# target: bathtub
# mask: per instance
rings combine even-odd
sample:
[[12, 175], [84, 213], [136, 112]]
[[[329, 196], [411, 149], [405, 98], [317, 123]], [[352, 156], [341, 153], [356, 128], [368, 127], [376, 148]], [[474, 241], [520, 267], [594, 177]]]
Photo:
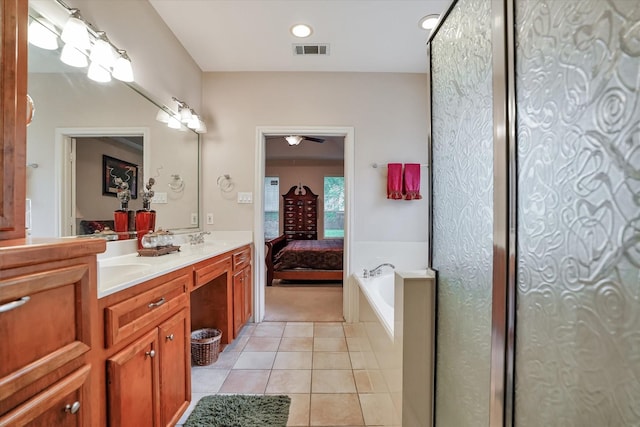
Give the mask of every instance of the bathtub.
[[394, 282], [395, 278], [393, 272], [376, 277], [366, 278], [360, 276], [354, 275], [361, 292], [365, 297], [389, 336], [393, 341], [394, 333]]

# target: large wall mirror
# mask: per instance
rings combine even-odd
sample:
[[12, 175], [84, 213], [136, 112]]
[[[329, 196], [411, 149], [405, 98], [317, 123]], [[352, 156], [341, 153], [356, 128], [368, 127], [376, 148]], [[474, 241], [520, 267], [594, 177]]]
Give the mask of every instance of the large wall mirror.
[[[36, 237], [50, 237], [86, 234], [92, 231], [92, 224], [113, 220], [113, 212], [120, 207], [116, 196], [105, 189], [106, 161], [137, 166], [137, 176], [132, 178], [132, 183], [139, 191], [150, 178], [154, 178], [156, 197], [151, 207], [157, 212], [156, 228], [178, 231], [199, 229], [199, 135], [184, 126], [180, 129], [172, 129], [155, 118], [162, 107], [133, 84], [126, 84], [114, 79], [108, 83], [97, 83], [87, 77], [86, 68], [74, 68], [60, 61], [61, 46], [56, 50], [48, 50], [29, 44], [28, 92], [35, 105], [34, 117], [27, 129], [27, 225], [30, 235]], [[30, 0], [30, 21], [65, 11], [52, 0]], [[142, 209], [142, 198], [138, 195], [129, 202], [129, 210]]]

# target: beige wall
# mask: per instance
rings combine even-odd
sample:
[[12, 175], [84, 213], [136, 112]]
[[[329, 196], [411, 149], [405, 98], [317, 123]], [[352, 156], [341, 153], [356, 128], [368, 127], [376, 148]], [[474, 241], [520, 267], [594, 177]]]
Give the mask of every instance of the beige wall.
[[[322, 239], [324, 235], [324, 212], [323, 208], [324, 204], [323, 189], [325, 176], [343, 176], [344, 169], [343, 162], [327, 161], [274, 160], [266, 162], [266, 167], [265, 172], [266, 176], [274, 176], [280, 178], [279, 183], [280, 194], [285, 194], [291, 187], [300, 185], [309, 187], [314, 193], [318, 195], [318, 238]], [[280, 234], [284, 233], [283, 232], [282, 214], [280, 217]], [[280, 212], [283, 213], [283, 201], [280, 197]]]
[[[236, 191], [254, 191], [256, 164], [256, 126], [318, 126], [353, 127], [355, 136], [354, 193], [354, 239], [365, 241], [427, 241], [427, 199], [416, 201], [395, 201], [386, 199], [386, 168], [372, 168], [371, 163], [406, 162], [427, 163], [426, 128], [426, 74], [362, 73], [263, 73], [243, 72], [239, 73], [205, 73], [203, 80], [203, 110], [205, 115], [212, 118], [208, 132], [203, 139], [203, 211], [213, 213], [215, 225], [207, 227], [214, 230], [253, 230], [253, 204], [237, 204]], [[221, 174], [229, 174], [235, 183], [234, 193], [223, 193], [214, 184]], [[422, 189], [426, 187], [426, 168], [422, 168]]]

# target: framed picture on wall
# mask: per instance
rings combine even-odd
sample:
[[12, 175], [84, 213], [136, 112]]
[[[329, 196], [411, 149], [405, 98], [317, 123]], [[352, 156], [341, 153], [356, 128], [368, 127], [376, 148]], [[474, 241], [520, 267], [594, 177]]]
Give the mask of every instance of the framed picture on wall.
[[139, 166], [134, 164], [105, 155], [103, 155], [103, 190], [101, 194], [116, 197], [118, 189], [115, 179], [120, 177], [125, 182], [129, 183], [129, 188], [131, 192], [131, 199], [137, 199], [138, 167]]

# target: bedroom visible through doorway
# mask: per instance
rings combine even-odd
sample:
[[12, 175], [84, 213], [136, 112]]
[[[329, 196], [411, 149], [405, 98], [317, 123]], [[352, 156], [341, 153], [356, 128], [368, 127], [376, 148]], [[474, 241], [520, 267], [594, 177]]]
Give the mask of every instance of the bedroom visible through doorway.
[[[276, 266], [282, 270], [267, 275], [265, 291], [265, 312], [264, 321], [343, 321], [343, 251], [345, 205], [344, 176], [344, 136], [315, 135], [295, 146], [288, 145], [284, 135], [266, 135], [265, 142], [264, 220], [264, 242], [271, 242], [280, 239], [281, 244], [273, 248], [274, 252], [283, 249], [272, 259], [278, 259]], [[299, 245], [301, 252], [288, 259], [284, 251]], [[330, 257], [339, 258], [339, 263], [324, 263]], [[339, 253], [335, 248], [327, 249], [324, 244], [331, 240], [332, 247], [339, 246]], [[269, 257], [269, 243], [266, 256]], [[268, 259], [264, 262], [269, 265]]]

